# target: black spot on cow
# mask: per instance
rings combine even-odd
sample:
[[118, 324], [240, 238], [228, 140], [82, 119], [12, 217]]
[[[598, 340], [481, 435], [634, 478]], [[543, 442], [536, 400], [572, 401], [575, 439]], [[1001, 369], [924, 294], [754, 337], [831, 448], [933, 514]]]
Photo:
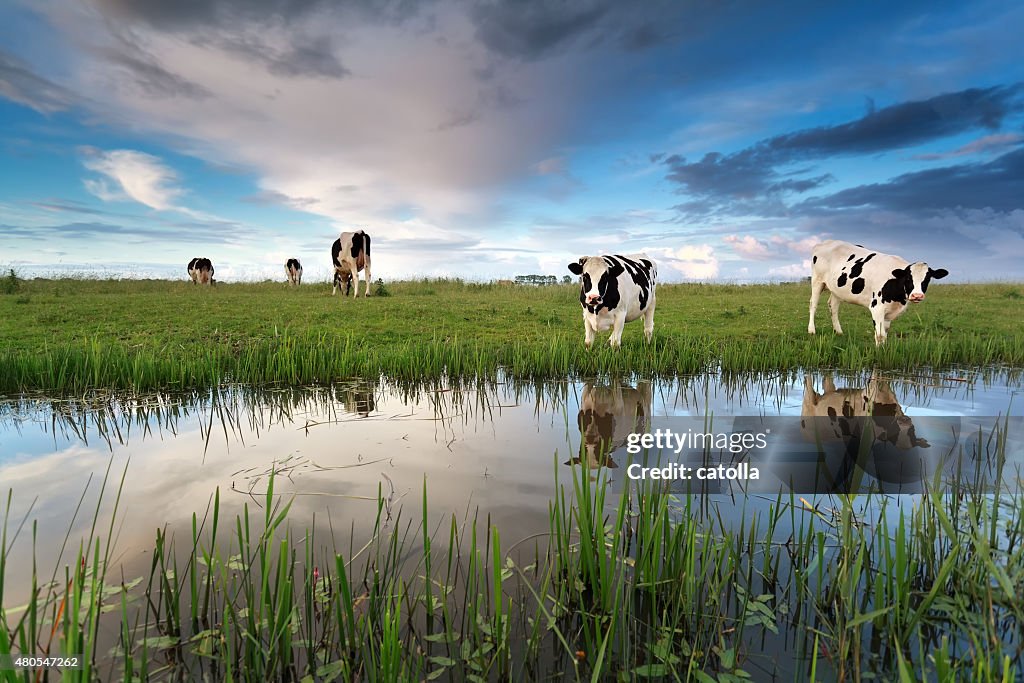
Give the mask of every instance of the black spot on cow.
[[592, 409], [587, 409], [579, 411], [578, 418], [578, 426], [581, 432], [585, 435], [593, 428], [595, 428], [604, 448], [601, 450], [609, 451], [614, 437], [614, 431], [615, 419], [613, 415], [609, 413], [600, 413]]
[[845, 286], [847, 282], [847, 277], [846, 273], [842, 273], [839, 277], [837, 281], [837, 285], [841, 288]]
[[850, 254], [850, 255], [847, 260], [847, 263], [855, 258], [855, 254]]
[[837, 417], [837, 413], [834, 407], [829, 406], [827, 409], [827, 413], [831, 421], [835, 421]]
[[871, 303], [871, 307], [875, 307], [877, 304], [877, 299], [873, 298]]
[[913, 290], [913, 283], [910, 268], [893, 269], [891, 279], [887, 280], [881, 289], [882, 303], [897, 302], [902, 304], [906, 304], [910, 294]]
[[863, 266], [869, 261], [877, 254], [872, 253], [866, 257], [857, 260], [851, 268], [850, 276], [855, 278], [860, 276], [862, 272]]
[[196, 263], [200, 260], [199, 257], [195, 257], [190, 260], [190, 261], [186, 269], [190, 272], [195, 269]]
[[336, 239], [332, 245], [331, 251], [332, 255], [332, 260], [335, 267], [340, 267], [341, 263], [339, 257], [342, 248], [340, 238]]
[[931, 279], [942, 279], [948, 275], [948, 271], [944, 269], [940, 269], [934, 270], [929, 268], [923, 281], [921, 286], [922, 292], [926, 292]]
[[854, 294], [859, 294], [863, 291], [865, 286], [865, 282], [864, 278], [859, 277], [853, 281], [851, 285], [851, 292]]
[[[645, 309], [648, 301], [651, 287], [651, 271], [653, 264], [648, 260], [635, 261], [626, 257], [617, 254], [614, 258], [620, 261], [625, 270], [639, 289], [639, 303], [641, 311]], [[610, 261], [606, 256], [606, 262]]]
[[842, 412], [845, 417], [849, 418], [853, 417], [853, 410], [852, 406], [849, 401], [844, 401], [842, 407]]
[[817, 259], [817, 257], [815, 254], [812, 258], [812, 264], [816, 263]]
[[291, 258], [286, 261], [286, 268], [293, 270], [297, 270], [302, 267], [300, 263], [297, 259]]
[[364, 234], [361, 232], [357, 232], [352, 235], [351, 258], [357, 258], [363, 249], [363, 242]]

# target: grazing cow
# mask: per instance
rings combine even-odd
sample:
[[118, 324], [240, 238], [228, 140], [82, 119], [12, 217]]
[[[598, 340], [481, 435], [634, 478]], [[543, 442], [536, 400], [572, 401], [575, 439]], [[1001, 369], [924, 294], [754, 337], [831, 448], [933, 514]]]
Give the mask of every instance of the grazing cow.
[[188, 265], [188, 273], [190, 278], [194, 284], [205, 284], [209, 285], [213, 283], [214, 269], [212, 263], [208, 258], [196, 257], [191, 260]]
[[592, 345], [596, 333], [611, 328], [610, 346], [620, 347], [624, 324], [635, 320], [643, 316], [645, 339], [651, 341], [656, 301], [655, 292], [657, 272], [655, 263], [644, 254], [626, 256], [616, 255], [584, 257], [568, 265], [569, 271], [581, 277], [580, 303], [585, 327], [585, 343], [588, 348]]
[[636, 387], [619, 385], [611, 386], [596, 386], [591, 383], [585, 384], [581, 397], [578, 424], [581, 435], [580, 456], [568, 460], [565, 465], [578, 465], [585, 461], [590, 468], [600, 467], [617, 468], [618, 464], [611, 457], [614, 452], [624, 447], [631, 433], [647, 432], [651, 413], [652, 389], [650, 382], [641, 382]]
[[834, 240], [819, 243], [813, 250], [808, 334], [815, 334], [815, 314], [821, 292], [827, 288], [830, 293], [829, 303], [833, 328], [837, 334], [842, 334], [838, 316], [839, 304], [844, 301], [863, 306], [870, 311], [874, 324], [876, 345], [880, 346], [885, 342], [891, 322], [904, 313], [908, 303], [918, 303], [924, 300], [929, 283], [933, 279], [941, 279], [949, 275], [946, 269], [933, 270], [924, 262], [909, 263], [903, 258], [872, 251], [861, 246]]
[[298, 259], [291, 258], [286, 261], [285, 267], [286, 277], [289, 284], [297, 286], [297, 285], [301, 284], [302, 270], [302, 266]]
[[196, 267], [196, 265], [200, 259], [199, 257], [193, 257], [190, 261], [187, 267], [188, 276], [194, 284], [198, 284], [198, 270]]
[[355, 280], [355, 290], [352, 297], [357, 297], [359, 286], [358, 271], [364, 271], [365, 285], [364, 297], [370, 295], [371, 268], [370, 249], [370, 236], [362, 230], [355, 232], [344, 232], [332, 245], [332, 260], [335, 268], [332, 295], [344, 284], [346, 297]]

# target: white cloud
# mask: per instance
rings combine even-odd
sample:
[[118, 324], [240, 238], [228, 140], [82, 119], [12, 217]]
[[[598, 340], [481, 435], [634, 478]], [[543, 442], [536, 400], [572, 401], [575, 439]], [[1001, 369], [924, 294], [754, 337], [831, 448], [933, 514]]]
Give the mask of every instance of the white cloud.
[[770, 268], [768, 272], [770, 276], [778, 276], [786, 278], [802, 278], [811, 274], [811, 262], [809, 258], [799, 263], [794, 263], [779, 267]]
[[720, 272], [719, 259], [715, 256], [713, 246], [705, 244], [699, 245], [687, 245], [676, 249], [666, 248], [649, 250], [661, 252], [662, 256], [661, 262], [682, 274], [683, 278], [697, 280], [708, 280], [717, 278]]
[[91, 151], [83, 163], [86, 168], [100, 174], [104, 178], [84, 180], [86, 189], [96, 196], [105, 201], [130, 199], [157, 210], [175, 209], [175, 201], [184, 193], [176, 185], [178, 179], [173, 170], [163, 164], [157, 157], [141, 152], [129, 150]]
[[731, 245], [733, 250], [741, 256], [760, 260], [767, 259], [772, 257], [772, 249], [766, 244], [749, 235], [741, 237], [736, 235], [729, 235], [723, 238], [723, 241]]

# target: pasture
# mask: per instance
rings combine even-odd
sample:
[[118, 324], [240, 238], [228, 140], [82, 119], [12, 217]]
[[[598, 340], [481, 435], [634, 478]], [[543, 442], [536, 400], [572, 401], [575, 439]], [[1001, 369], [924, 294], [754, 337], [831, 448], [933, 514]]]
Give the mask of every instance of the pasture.
[[345, 378], [387, 376], [410, 379], [494, 376], [499, 369], [514, 377], [539, 379], [612, 373], [666, 376], [712, 371], [767, 371], [806, 367], [910, 369], [922, 366], [1024, 364], [1024, 286], [1014, 284], [936, 285], [924, 304], [916, 305], [894, 323], [888, 344], [876, 351], [868, 311], [845, 304], [840, 313], [846, 334], [834, 336], [824, 305], [818, 311], [816, 337], [806, 333], [809, 286], [803, 283], [767, 285], [659, 285], [653, 345], [643, 343], [641, 322], [626, 325], [621, 351], [607, 349], [607, 333], [598, 337], [593, 351], [586, 351], [576, 285], [529, 287], [433, 280], [386, 283], [386, 295], [355, 299], [330, 296], [330, 284], [317, 282], [290, 289], [282, 282], [225, 284], [203, 289], [185, 281], [118, 281], [63, 279], [15, 281], [0, 296], [0, 390], [77, 391], [90, 388], [195, 388], [225, 381], [256, 382], [325, 383]]

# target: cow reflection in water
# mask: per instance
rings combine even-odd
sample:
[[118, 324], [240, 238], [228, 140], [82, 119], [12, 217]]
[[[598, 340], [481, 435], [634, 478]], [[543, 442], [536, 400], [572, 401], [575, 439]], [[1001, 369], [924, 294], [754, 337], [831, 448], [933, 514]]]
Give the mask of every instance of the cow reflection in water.
[[613, 453], [626, 445], [630, 433], [647, 431], [651, 414], [652, 388], [650, 382], [641, 382], [636, 387], [619, 385], [613, 386], [596, 386], [591, 383], [585, 383], [581, 397], [578, 424], [581, 435], [580, 454], [564, 464], [571, 465], [585, 464], [591, 468], [618, 468], [617, 464], [612, 457]]
[[832, 377], [827, 374], [823, 380], [823, 393], [818, 393], [810, 376], [806, 376], [801, 417], [801, 430], [806, 441], [819, 442], [827, 454], [835, 452], [834, 444], [842, 443], [842, 461], [836, 473], [835, 482], [838, 491], [848, 484], [856, 465], [881, 482], [898, 484], [920, 481], [923, 475], [924, 456], [917, 449], [930, 448], [929, 441], [917, 435], [913, 420], [905, 414], [888, 381], [873, 374], [864, 388], [837, 388]]
[[377, 387], [375, 385], [362, 384], [353, 386], [339, 386], [334, 389], [334, 399], [344, 407], [344, 411], [361, 417], [367, 417], [376, 410], [376, 402], [375, 395]]

